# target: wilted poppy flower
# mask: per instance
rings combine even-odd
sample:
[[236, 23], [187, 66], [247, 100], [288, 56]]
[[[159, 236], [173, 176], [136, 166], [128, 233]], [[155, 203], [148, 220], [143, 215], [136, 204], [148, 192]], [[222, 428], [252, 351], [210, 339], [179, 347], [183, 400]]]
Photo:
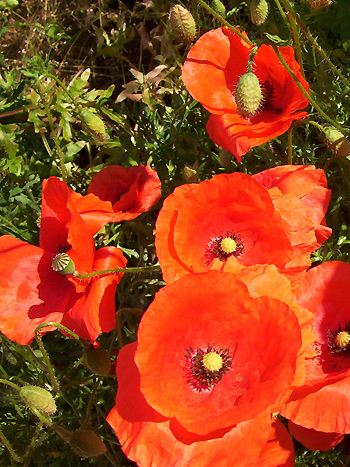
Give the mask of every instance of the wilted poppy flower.
[[[247, 85], [250, 97], [256, 93], [262, 96], [256, 111], [251, 116], [244, 116], [237, 101], [237, 91], [240, 78], [248, 72], [248, 59], [252, 49], [244, 41], [228, 28], [220, 28], [208, 32], [201, 37], [190, 50], [182, 70], [182, 78], [190, 94], [204, 106], [211, 114], [207, 126], [208, 133], [215, 143], [231, 152], [239, 161], [251, 148], [262, 144], [284, 133], [291, 125], [293, 121], [304, 117], [308, 114], [303, 110], [308, 104], [308, 100], [304, 96], [279, 60], [272, 46], [266, 45], [260, 46], [254, 58], [252, 71], [255, 76], [255, 81]], [[279, 47], [280, 53], [307, 91], [308, 85], [301, 74], [300, 68], [294, 57], [293, 47]]]
[[[147, 166], [139, 165], [141, 166], [125, 167], [116, 165], [112, 165], [104, 168], [93, 177], [88, 188], [88, 193], [92, 193], [101, 200], [106, 202], [105, 211], [98, 212], [93, 213], [100, 216], [105, 222], [117, 222], [134, 219], [142, 213], [148, 211], [160, 199], [161, 193], [161, 183], [156, 171]], [[91, 217], [92, 212], [82, 206], [78, 208], [83, 218], [87, 217]]]
[[322, 432], [344, 434], [350, 432], [350, 399], [349, 395], [350, 379], [350, 314], [347, 294], [350, 287], [350, 265], [339, 261], [333, 261], [324, 263], [304, 273], [300, 273], [298, 283], [297, 297], [300, 304], [310, 310], [314, 315], [313, 325], [317, 340], [313, 347], [313, 356], [308, 358], [305, 366], [306, 378], [304, 384], [294, 390], [287, 403], [280, 412], [297, 425]]
[[294, 437], [298, 441], [303, 444], [306, 448], [310, 450], [314, 450], [327, 451], [333, 448], [337, 445], [343, 440], [344, 436], [337, 433], [329, 433], [321, 432], [311, 429], [305, 428], [301, 426], [295, 424], [289, 421], [288, 426], [289, 431]]
[[269, 169], [253, 175], [254, 179], [268, 189], [275, 208], [288, 226], [287, 235], [293, 247], [293, 258], [285, 267], [289, 272], [304, 270], [310, 265], [310, 254], [321, 246], [331, 234], [332, 230], [325, 225], [325, 217], [332, 192], [327, 187], [327, 180], [323, 170], [310, 166], [287, 165]]
[[[300, 328], [294, 313], [288, 305], [271, 297], [254, 297], [243, 283], [235, 275], [218, 271], [210, 271], [204, 274], [188, 275], [161, 290], [143, 317], [138, 332], [138, 343], [124, 348], [118, 358], [118, 392], [115, 407], [108, 416], [126, 454], [142, 466], [170, 465], [170, 461], [176, 459], [178, 465], [204, 466], [209, 465], [255, 465], [268, 439], [271, 426], [270, 412], [279, 408], [281, 396], [288, 393], [296, 371], [297, 355], [301, 347]], [[249, 438], [249, 449], [244, 443]]]
[[[240, 173], [216, 175], [211, 179], [197, 184], [181, 185], [165, 201], [158, 218], [156, 226], [156, 250], [165, 280], [170, 282], [190, 272], [200, 272], [210, 269], [225, 269], [227, 263], [231, 261], [244, 265], [261, 264], [276, 264], [282, 271], [298, 251], [294, 251], [288, 223], [283, 221], [271, 198], [268, 190], [250, 176]], [[305, 243], [307, 243], [309, 232], [305, 226], [306, 234]]]
[[[115, 318], [115, 289], [121, 278], [121, 274], [104, 276], [81, 280], [69, 275], [63, 275], [53, 269], [54, 265], [59, 266], [60, 259], [66, 260], [68, 255], [79, 273], [87, 273], [97, 270], [125, 267], [126, 261], [122, 253], [118, 248], [108, 247], [95, 251], [94, 243], [91, 233], [92, 225], [87, 226], [76, 210], [75, 201], [82, 198], [54, 176], [43, 182], [40, 239], [39, 247], [27, 243], [7, 235], [0, 237], [0, 330], [10, 339], [22, 344], [29, 344], [34, 336], [34, 330], [39, 324], [50, 321], [61, 323], [74, 331], [82, 338], [94, 341], [100, 333], [113, 330]], [[103, 202], [93, 195], [88, 195], [85, 199], [85, 206], [89, 205], [92, 210], [103, 209]], [[101, 227], [94, 219], [93, 223], [97, 229]]]

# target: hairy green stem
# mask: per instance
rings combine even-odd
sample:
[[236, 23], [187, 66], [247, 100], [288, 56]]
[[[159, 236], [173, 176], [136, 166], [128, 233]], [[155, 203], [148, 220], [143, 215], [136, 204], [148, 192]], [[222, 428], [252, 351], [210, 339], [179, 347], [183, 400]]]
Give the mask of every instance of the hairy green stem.
[[78, 340], [81, 338], [75, 333], [71, 330], [65, 326], [59, 323], [49, 321], [49, 322], [42, 323], [36, 328], [35, 332], [39, 331], [44, 328], [47, 327], [54, 327], [66, 333], [72, 337], [73, 339]]
[[153, 265], [155, 266], [135, 267], [119, 268], [94, 271], [90, 273], [79, 273], [75, 271], [73, 274], [74, 277], [81, 279], [91, 278], [93, 277], [118, 273], [134, 273], [145, 272], [155, 270], [160, 270], [159, 266]]
[[1, 429], [0, 432], [0, 440], [2, 444], [6, 447], [10, 455], [14, 461], [23, 463], [23, 461], [22, 457], [17, 454], [12, 447], [11, 444]]
[[64, 181], [67, 181], [68, 174], [64, 162], [64, 155], [61, 148], [56, 132], [53, 119], [49, 105], [45, 104], [44, 105], [48, 120], [51, 131], [52, 138], [54, 142], [57, 154], [59, 158], [60, 162], [61, 174]]
[[239, 29], [232, 25], [213, 9], [203, 0], [197, 0], [198, 3], [220, 22], [226, 26], [230, 29], [237, 35], [247, 44], [250, 46], [254, 46], [256, 44], [250, 40], [243, 34], [239, 31]]
[[286, 24], [287, 22], [288, 24], [288, 20], [286, 15], [279, 1], [280, 0], [275, 0], [276, 5], [282, 17]]
[[44, 346], [40, 333], [40, 325], [39, 327], [35, 329], [35, 338], [39, 348], [41, 351], [44, 362], [48, 372], [48, 377], [50, 381], [52, 387], [55, 392], [58, 393], [59, 389], [59, 384], [55, 374], [55, 371], [52, 365], [48, 354]]
[[279, 51], [277, 46], [273, 45], [273, 47], [280, 61], [302, 93], [310, 103], [325, 120], [336, 128], [343, 132], [348, 130], [344, 130], [344, 128], [335, 121], [328, 116], [322, 109], [311, 95], [304, 87], [299, 80], [295, 74], [291, 69], [280, 52]]
[[0, 384], [2, 384], [7, 385], [11, 387], [17, 391], [21, 390], [20, 389], [20, 387], [16, 384], [11, 381], [0, 378]]

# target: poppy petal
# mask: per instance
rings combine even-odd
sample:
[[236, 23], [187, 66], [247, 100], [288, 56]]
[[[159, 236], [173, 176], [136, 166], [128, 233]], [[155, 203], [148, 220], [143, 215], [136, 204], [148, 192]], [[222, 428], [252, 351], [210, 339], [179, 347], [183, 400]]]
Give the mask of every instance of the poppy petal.
[[311, 429], [306, 428], [289, 421], [288, 424], [288, 428], [290, 432], [296, 440], [303, 444], [307, 449], [312, 450], [327, 451], [333, 448], [338, 444], [344, 439], [344, 435], [336, 433], [327, 433], [318, 431]]

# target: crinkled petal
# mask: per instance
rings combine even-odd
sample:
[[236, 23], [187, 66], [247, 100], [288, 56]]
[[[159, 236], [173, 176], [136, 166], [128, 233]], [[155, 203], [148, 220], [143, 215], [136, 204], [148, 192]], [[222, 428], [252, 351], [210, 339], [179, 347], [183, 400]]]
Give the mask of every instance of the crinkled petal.
[[307, 449], [312, 450], [327, 451], [333, 448], [338, 444], [344, 439], [344, 435], [336, 433], [327, 433], [318, 431], [311, 429], [306, 428], [289, 421], [288, 425], [288, 429], [295, 439], [304, 445]]

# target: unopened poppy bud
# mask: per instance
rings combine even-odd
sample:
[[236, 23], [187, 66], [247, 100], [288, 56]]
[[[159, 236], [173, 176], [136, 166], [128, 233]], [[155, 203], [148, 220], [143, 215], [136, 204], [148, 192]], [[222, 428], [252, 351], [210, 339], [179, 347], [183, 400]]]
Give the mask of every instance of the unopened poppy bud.
[[176, 4], [171, 8], [169, 17], [171, 29], [174, 35], [179, 42], [186, 44], [190, 44], [194, 39], [196, 35], [196, 24], [194, 19], [191, 13], [185, 8], [178, 4]]
[[22, 399], [27, 407], [31, 409], [35, 409], [45, 414], [50, 415], [55, 413], [57, 411], [55, 401], [50, 392], [40, 387], [31, 385], [27, 385], [20, 388], [19, 394]]
[[73, 274], [75, 271], [75, 267], [74, 263], [67, 253], [59, 253], [53, 258], [52, 263], [52, 268], [54, 271], [64, 275]]
[[332, 2], [332, 0], [307, 0], [308, 6], [312, 9], [317, 10], [330, 6]]
[[220, 1], [222, 0], [212, 0], [211, 2], [211, 6], [215, 12], [224, 17], [226, 16], [226, 9], [225, 5]]
[[269, 7], [267, 0], [251, 0], [250, 5], [250, 15], [252, 23], [258, 26], [262, 25], [265, 22], [268, 15]]
[[96, 113], [91, 111], [92, 110], [84, 109], [79, 114], [83, 126], [87, 132], [100, 141], [104, 141], [106, 137], [106, 130], [105, 125], [103, 121]]
[[350, 142], [340, 131], [335, 128], [330, 126], [323, 129], [325, 140], [327, 145], [332, 152], [336, 155], [342, 157], [350, 156]]
[[184, 181], [185, 179], [186, 183], [196, 183], [199, 181], [199, 177], [197, 171], [194, 169], [188, 166], [185, 166], [182, 173], [183, 173]]
[[84, 351], [83, 358], [84, 365], [91, 371], [97, 375], [104, 376], [109, 375], [111, 368], [112, 363], [109, 352], [100, 346], [96, 349], [89, 347]]
[[263, 101], [263, 95], [261, 87], [258, 78], [255, 74], [251, 72], [247, 72], [240, 77], [235, 90], [234, 95], [238, 111], [242, 116], [247, 117], [252, 117], [256, 115], [260, 108]]
[[95, 457], [104, 454], [106, 451], [106, 447], [104, 443], [101, 439], [93, 430], [87, 429], [80, 429], [74, 432], [73, 432], [70, 440], [70, 444], [74, 451], [80, 456], [86, 458], [91, 457]]

